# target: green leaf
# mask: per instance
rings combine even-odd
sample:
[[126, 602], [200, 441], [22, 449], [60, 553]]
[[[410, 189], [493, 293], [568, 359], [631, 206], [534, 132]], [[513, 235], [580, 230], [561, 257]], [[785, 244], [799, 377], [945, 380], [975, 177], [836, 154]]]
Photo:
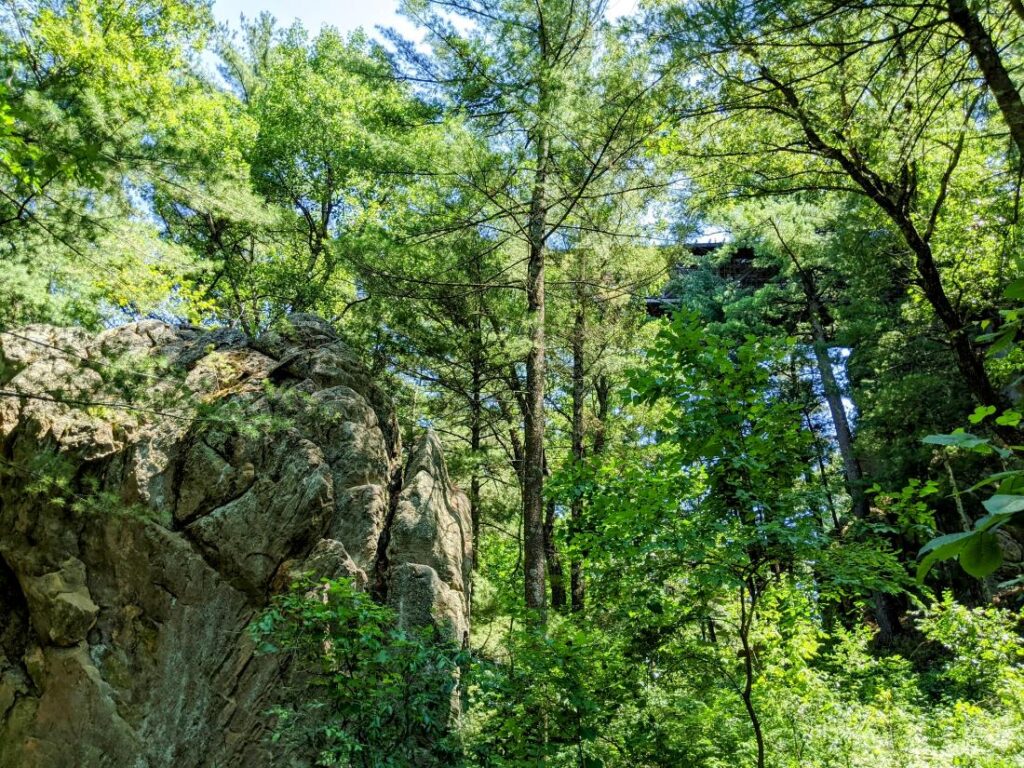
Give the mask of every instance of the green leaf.
[[983, 479], [967, 489], [966, 492], [972, 492], [985, 486], [1000, 483], [1005, 480], [1009, 480], [1024, 475], [1024, 470], [1009, 470], [993, 474]]
[[997, 410], [995, 406], [978, 406], [972, 414], [967, 419], [973, 424], [978, 424], [990, 415], [994, 414]]
[[960, 564], [967, 573], [977, 578], [984, 578], [996, 570], [1002, 563], [1002, 552], [997, 538], [993, 533], [983, 532], [971, 536], [961, 552], [959, 558]]
[[917, 581], [922, 584], [925, 577], [935, 563], [942, 560], [948, 560], [957, 557], [966, 544], [969, 538], [974, 535], [974, 532], [958, 532], [937, 537], [926, 543], [919, 553], [919, 558], [923, 558], [917, 567]]
[[1022, 418], [1022, 414], [1014, 410], [1008, 410], [996, 418], [996, 423], [1003, 426], [1017, 427], [1021, 422]]
[[986, 353], [990, 357], [996, 357], [1007, 351], [1014, 346], [1016, 331], [1016, 327], [1011, 327], [996, 334], [988, 334], [983, 337], [979, 337], [979, 341], [991, 341]]
[[1003, 297], [1010, 300], [1024, 300], [1024, 278], [1018, 278], [1010, 283], [1003, 292]]
[[969, 531], [947, 534], [933, 539], [925, 544], [919, 552], [919, 557], [930, 552], [934, 553], [939, 559], [948, 559], [956, 556], [964, 544], [964, 540], [974, 534]]
[[987, 515], [976, 521], [974, 532], [981, 532], [993, 530], [1000, 527], [1011, 519], [1015, 515], [1011, 514], [1001, 514]]
[[937, 554], [933, 552], [927, 556], [919, 563], [916, 574], [916, 579], [919, 584], [923, 584], [924, 581], [928, 573], [936, 562], [940, 560]]
[[1024, 511], [1024, 496], [997, 494], [983, 502], [983, 505], [988, 512], [993, 515], [1000, 515], [1013, 514], [1019, 512]]
[[983, 446], [990, 448], [988, 439], [978, 437], [962, 431], [958, 431], [951, 434], [928, 435], [921, 441], [927, 444], [958, 447], [968, 449], [976, 449]]
[[1024, 470], [1011, 470], [1001, 479], [995, 493], [1006, 495], [1020, 495], [1024, 494]]

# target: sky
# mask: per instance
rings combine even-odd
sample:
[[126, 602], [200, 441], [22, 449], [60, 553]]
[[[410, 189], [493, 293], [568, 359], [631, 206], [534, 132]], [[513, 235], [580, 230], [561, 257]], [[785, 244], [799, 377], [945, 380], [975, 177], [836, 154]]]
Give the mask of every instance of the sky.
[[235, 26], [242, 14], [251, 19], [263, 11], [269, 11], [278, 21], [281, 26], [286, 26], [298, 18], [306, 28], [314, 31], [327, 24], [333, 25], [346, 32], [363, 26], [368, 32], [378, 25], [407, 29], [407, 22], [397, 15], [398, 0], [255, 0], [215, 0], [213, 8], [216, 18]]
[[[218, 20], [236, 26], [241, 13], [250, 18], [254, 17], [262, 11], [269, 11], [278, 21], [281, 26], [286, 26], [298, 18], [306, 28], [314, 31], [328, 23], [345, 32], [361, 27], [371, 32], [375, 26], [392, 26], [407, 35], [411, 32], [409, 22], [397, 15], [398, 0], [257, 0], [253, 2], [245, 0], [215, 0], [213, 10]], [[609, 17], [614, 18], [632, 12], [636, 6], [636, 0], [609, 0]]]

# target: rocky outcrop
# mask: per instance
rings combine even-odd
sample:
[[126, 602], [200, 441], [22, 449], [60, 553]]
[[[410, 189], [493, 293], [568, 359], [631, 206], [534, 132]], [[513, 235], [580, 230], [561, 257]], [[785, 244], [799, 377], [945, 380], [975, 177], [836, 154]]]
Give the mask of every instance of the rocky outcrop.
[[284, 328], [251, 342], [233, 332], [208, 333], [147, 321], [89, 337], [80, 331], [37, 326], [0, 334], [0, 768], [256, 766], [301, 764], [302, 755], [272, 756], [266, 751], [267, 716], [287, 669], [281, 657], [256, 655], [246, 629], [275, 591], [284, 590], [300, 573], [352, 578], [393, 605], [405, 625], [433, 624], [453, 642], [462, 643], [468, 634], [468, 582], [472, 556], [468, 503], [449, 479], [437, 440], [427, 435], [404, 462], [396, 417], [389, 398], [326, 323], [308, 316], [294, 316]]
[[438, 624], [448, 636], [468, 645], [469, 629], [464, 590], [456, 585], [470, 584], [472, 565], [472, 532], [468, 497], [451, 493], [452, 483], [449, 478], [439, 441], [429, 433], [420, 442], [410, 459], [405, 472], [405, 480], [389, 530], [389, 545], [386, 551], [392, 566], [388, 569], [392, 583], [388, 596], [401, 621], [411, 625]]

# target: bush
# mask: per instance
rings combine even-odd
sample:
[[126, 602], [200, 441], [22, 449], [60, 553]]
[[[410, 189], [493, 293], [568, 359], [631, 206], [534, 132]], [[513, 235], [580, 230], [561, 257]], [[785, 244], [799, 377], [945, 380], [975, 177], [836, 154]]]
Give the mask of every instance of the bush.
[[368, 768], [404, 768], [408, 766], [454, 766], [460, 763], [458, 740], [452, 731], [453, 704], [463, 657], [459, 650], [441, 641], [432, 628], [406, 630], [399, 627], [394, 612], [344, 580], [298, 583], [286, 594], [276, 597], [250, 629], [261, 653], [288, 653], [294, 661], [293, 691], [281, 699], [290, 703], [272, 710], [277, 722], [271, 741], [292, 751], [315, 753], [317, 765]]

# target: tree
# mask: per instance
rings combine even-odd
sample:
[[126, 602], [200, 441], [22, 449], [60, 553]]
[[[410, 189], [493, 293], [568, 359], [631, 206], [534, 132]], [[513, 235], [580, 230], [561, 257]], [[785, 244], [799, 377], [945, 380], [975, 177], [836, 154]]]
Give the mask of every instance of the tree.
[[192, 107], [196, 81], [190, 76], [191, 62], [202, 47], [211, 24], [206, 5], [186, 0], [84, 3], [49, 2], [7, 3], [0, 15], [0, 66], [5, 84], [0, 150], [0, 236], [3, 240], [3, 325], [44, 319], [94, 324], [120, 311], [131, 315], [153, 310], [166, 300], [192, 255], [159, 242], [155, 228], [147, 224], [146, 188], [169, 159], [161, 134]]
[[[983, 77], [986, 84], [997, 104], [1018, 152], [1018, 158], [1024, 158], [1024, 106], [1019, 89], [1013, 81], [998, 45], [983, 21], [981, 13], [967, 0], [947, 0], [946, 7], [950, 21], [959, 31]], [[1011, 15], [1011, 29], [1015, 19]], [[1024, 15], [1017, 20], [1024, 21]]]
[[[944, 328], [961, 377], [978, 403], [1005, 406], [1005, 399], [991, 377], [970, 328], [978, 318], [961, 299], [951, 298], [947, 285], [956, 251], [948, 226], [966, 188], [950, 184], [992, 154], [988, 138], [980, 131], [982, 92], [958, 87], [970, 62], [936, 36], [921, 35], [889, 40], [883, 13], [869, 6], [857, 14], [811, 14], [804, 23], [776, 22], [774, 4], [711, 2], [666, 11], [660, 18], [669, 38], [679, 41], [672, 51], [698, 62], [690, 77], [707, 84], [694, 105], [684, 110], [702, 122], [714, 120], [718, 129], [700, 143], [698, 152], [721, 159], [724, 167], [711, 178], [751, 196], [780, 195], [819, 191], [858, 196], [870, 202], [903, 241], [912, 258], [916, 285]], [[755, 115], [763, 138], [752, 142], [744, 122]], [[693, 46], [690, 31], [699, 27], [713, 32]], [[1018, 439], [1015, 429], [999, 428], [1004, 441]], [[990, 187], [987, 194], [1002, 197]]]
[[[605, 3], [552, 0], [537, 3], [518, 0], [488, 3], [474, 1], [466, 3], [407, 2], [403, 10], [425, 29], [434, 55], [424, 58], [407, 42], [403, 47], [410, 78], [426, 88], [484, 142], [484, 152], [466, 157], [446, 171], [481, 201], [472, 218], [448, 220], [443, 229], [472, 228], [487, 232], [499, 243], [520, 243], [523, 249], [521, 276], [526, 302], [526, 333], [528, 340], [523, 369], [525, 381], [519, 401], [523, 420], [523, 514], [526, 605], [541, 612], [547, 603], [544, 527], [546, 340], [546, 271], [552, 241], [567, 239], [587, 226], [584, 210], [632, 187], [631, 170], [658, 123], [648, 109], [651, 84], [644, 79], [643, 58], [604, 55], [599, 42]], [[464, 34], [444, 13], [454, 11], [468, 23]]]
[[179, 176], [159, 189], [158, 207], [170, 238], [206, 256], [208, 268], [195, 276], [197, 288], [225, 313], [228, 319], [252, 333], [290, 311], [317, 311], [335, 319], [360, 299], [355, 282], [358, 268], [380, 247], [379, 234], [393, 216], [409, 204], [405, 181], [424, 153], [417, 144], [431, 142], [427, 132], [416, 130], [433, 112], [392, 79], [390, 65], [381, 50], [358, 33], [347, 40], [330, 27], [311, 39], [299, 25], [282, 32], [267, 15], [243, 26], [243, 48], [229, 38], [221, 43], [222, 68], [230, 89], [208, 96], [219, 108], [204, 117], [224, 126], [215, 136], [205, 136], [200, 121], [179, 129]]
[[[626, 369], [652, 337], [654, 326], [648, 324], [642, 300], [652, 293], [666, 272], [667, 253], [662, 249], [587, 236], [559, 258], [552, 273], [551, 353], [551, 406], [557, 417], [549, 431], [549, 454], [557, 460], [564, 449], [565, 457], [557, 462], [549, 493], [550, 503], [568, 507], [565, 543], [570, 559], [569, 594], [572, 612], [584, 611], [586, 549], [576, 546], [575, 537], [587, 540], [587, 466], [590, 461], [599, 461], [612, 428], [611, 400], [613, 392], [625, 384]], [[630, 210], [629, 201], [621, 207]]]
[[[801, 602], [801, 580], [812, 579], [816, 611], [845, 596], [861, 599], [872, 590], [895, 590], [902, 568], [885, 545], [835, 541], [822, 535], [819, 516], [821, 487], [803, 482], [805, 468], [812, 460], [812, 436], [800, 416], [807, 393], [787, 373], [793, 350], [772, 340], [746, 339], [738, 342], [708, 335], [698, 317], [679, 311], [670, 324], [663, 326], [642, 367], [630, 378], [632, 403], [652, 409], [655, 449], [630, 461], [622, 456], [600, 470], [596, 499], [603, 531], [601, 572], [618, 574], [603, 589], [634, 591], [634, 601], [642, 601], [654, 615], [651, 643], [663, 643], [660, 633], [672, 633], [675, 620], [700, 625], [705, 648], [734, 640], [739, 646], [712, 667], [741, 701], [753, 737], [757, 766], [768, 764], [768, 745], [756, 693], [763, 651], [755, 641], [764, 606], [776, 600]], [[811, 577], [807, 570], [814, 562], [824, 566]], [[650, 428], [639, 420], [640, 440]]]

